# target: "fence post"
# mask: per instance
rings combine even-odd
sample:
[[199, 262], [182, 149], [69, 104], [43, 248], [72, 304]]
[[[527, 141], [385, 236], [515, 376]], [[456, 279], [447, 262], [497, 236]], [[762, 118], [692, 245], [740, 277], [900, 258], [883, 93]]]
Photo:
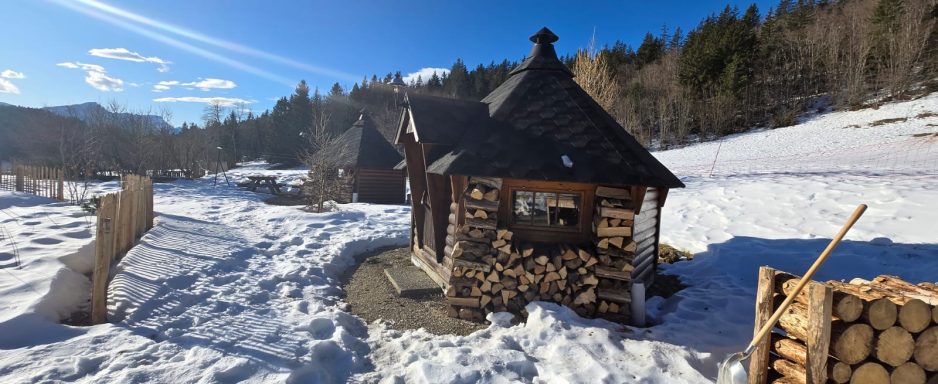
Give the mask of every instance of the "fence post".
[[146, 184], [147, 188], [145, 194], [147, 201], [147, 230], [152, 229], [154, 222], [154, 213], [153, 200], [154, 194], [153, 187], [153, 183], [152, 179], [148, 179]]
[[20, 192], [24, 192], [24, 169], [22, 165], [17, 165], [15, 168], [15, 190]]
[[812, 281], [807, 287], [808, 311], [807, 318], [808, 324], [808, 339], [806, 343], [806, 380], [808, 384], [823, 384], [827, 382], [827, 366], [831, 332], [832, 305], [833, 295], [831, 286]]
[[57, 196], [58, 200], [63, 201], [65, 200], [64, 195], [64, 170], [62, 169], [58, 169], [57, 172], [57, 178], [58, 182], [57, 191]]
[[91, 315], [92, 324], [100, 324], [107, 321], [107, 289], [112, 250], [113, 222], [116, 195], [110, 194], [102, 198], [101, 205], [98, 212], [95, 252], [95, 262], [93, 271], [92, 282], [91, 302], [92, 306]]
[[[758, 283], [756, 295], [756, 306], [754, 334], [771, 318], [774, 309], [773, 300], [776, 271], [769, 267], [763, 266], [759, 268], [758, 279]], [[770, 355], [769, 340], [771, 336], [767, 334], [763, 340], [759, 341], [751, 356], [749, 374], [749, 384], [765, 384], [767, 381], [767, 371]]]
[[131, 199], [132, 201], [131, 191], [127, 190], [122, 190], [120, 193], [120, 204], [118, 230], [118, 253], [122, 254], [129, 249], [128, 244], [132, 244], [132, 240], [129, 239], [130, 235], [131, 216], [132, 212], [131, 207]]

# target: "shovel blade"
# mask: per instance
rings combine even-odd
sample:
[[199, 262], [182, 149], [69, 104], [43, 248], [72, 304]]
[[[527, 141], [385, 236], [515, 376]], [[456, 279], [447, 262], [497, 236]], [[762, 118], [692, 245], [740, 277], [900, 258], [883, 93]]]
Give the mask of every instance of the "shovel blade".
[[736, 353], [729, 356], [721, 363], [716, 384], [748, 384], [748, 376], [741, 362], [748, 356], [742, 353]]

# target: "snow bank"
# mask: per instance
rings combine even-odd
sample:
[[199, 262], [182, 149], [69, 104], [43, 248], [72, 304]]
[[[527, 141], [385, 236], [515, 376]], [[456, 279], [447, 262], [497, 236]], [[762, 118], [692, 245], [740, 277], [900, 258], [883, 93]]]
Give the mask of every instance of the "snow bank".
[[[57, 322], [68, 317], [88, 301], [90, 289], [90, 281], [84, 274], [90, 271], [92, 263], [94, 220], [79, 208], [44, 198], [21, 193], [0, 191], [0, 248], [0, 286], [0, 327], [5, 327], [5, 323], [41, 318], [51, 322]], [[11, 341], [22, 336], [14, 332], [0, 332], [0, 348], [11, 346]]]
[[507, 320], [512, 315], [505, 313], [489, 314], [490, 327], [466, 336], [434, 336], [422, 330], [402, 332], [392, 330], [380, 323], [372, 327], [371, 343], [379, 345], [372, 354], [379, 371], [364, 377], [366, 381], [379, 378], [388, 383], [466, 383], [491, 382], [612, 383], [699, 383], [708, 381], [698, 371], [703, 354], [685, 350], [681, 347], [647, 339], [645, 332], [599, 319], [583, 319], [568, 308], [553, 303], [533, 302], [526, 307], [529, 315], [526, 322], [513, 327]]

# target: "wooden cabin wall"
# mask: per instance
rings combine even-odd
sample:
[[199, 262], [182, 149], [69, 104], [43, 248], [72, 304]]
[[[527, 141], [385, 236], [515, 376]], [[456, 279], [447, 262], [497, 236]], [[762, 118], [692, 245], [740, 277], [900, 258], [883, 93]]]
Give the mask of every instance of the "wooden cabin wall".
[[448, 217], [450, 213], [451, 193], [451, 187], [448, 176], [433, 174], [427, 174], [427, 185], [429, 194], [433, 225], [432, 224], [434, 238], [432, 251], [437, 262], [442, 264], [445, 246], [445, 241], [447, 234], [446, 230], [448, 223]]
[[421, 202], [422, 197], [426, 190], [426, 166], [422, 147], [416, 142], [413, 133], [407, 133], [403, 138], [406, 160], [407, 158], [407, 165], [406, 169], [408, 173], [411, 191], [411, 199], [413, 223], [414, 242], [413, 247], [418, 248], [422, 247], [423, 241], [422, 229], [424, 224], [425, 216]]
[[356, 175], [356, 190], [358, 194], [358, 201], [361, 202], [381, 204], [402, 204], [404, 200], [405, 189], [404, 188], [404, 176], [402, 171], [390, 169], [372, 169], [358, 168]]
[[647, 287], [654, 282], [654, 272], [657, 263], [659, 230], [660, 224], [660, 206], [659, 199], [662, 195], [657, 188], [648, 188], [644, 194], [639, 212], [635, 217], [633, 231], [633, 240], [636, 244], [635, 255], [633, 262], [634, 269], [632, 273], [633, 282], [642, 282]]

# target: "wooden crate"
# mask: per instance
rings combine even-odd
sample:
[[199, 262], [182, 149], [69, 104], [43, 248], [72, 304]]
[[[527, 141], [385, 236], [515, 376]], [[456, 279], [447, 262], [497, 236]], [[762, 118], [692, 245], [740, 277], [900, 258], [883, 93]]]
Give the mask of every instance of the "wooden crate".
[[[832, 287], [822, 283], [810, 281], [802, 293], [806, 298], [808, 310], [807, 323], [807, 340], [803, 340], [807, 348], [805, 369], [806, 383], [823, 384], [827, 382], [827, 369], [831, 332], [833, 297]], [[776, 308], [777, 297], [781, 291], [780, 281], [798, 277], [793, 275], [767, 267], [761, 267], [759, 271], [754, 334], [770, 319]], [[750, 359], [749, 384], [763, 384], [768, 382], [769, 376], [771, 341], [772, 335], [768, 334], [758, 345]]]

